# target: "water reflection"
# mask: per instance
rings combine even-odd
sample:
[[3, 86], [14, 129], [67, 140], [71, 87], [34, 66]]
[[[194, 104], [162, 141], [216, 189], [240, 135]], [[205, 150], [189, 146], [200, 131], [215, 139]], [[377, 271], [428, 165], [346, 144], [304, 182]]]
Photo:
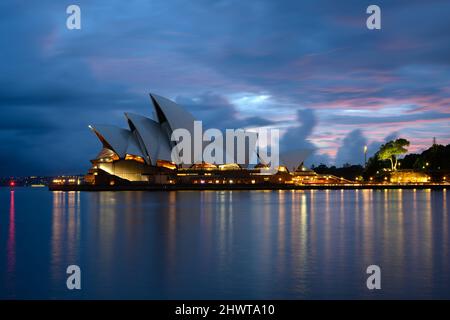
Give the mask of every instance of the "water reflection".
[[[387, 287], [399, 294], [399, 288], [407, 287], [411, 277], [405, 270], [412, 270], [421, 276], [414, 280], [428, 288], [433, 276], [436, 246], [447, 249], [449, 245], [442, 243], [449, 237], [445, 196], [442, 217], [442, 238], [433, 238], [433, 220], [436, 209], [430, 191], [386, 190], [382, 191], [364, 190], [326, 190], [317, 191], [235, 192], [231, 191], [207, 192], [174, 192], [153, 194], [135, 193], [100, 193], [97, 197], [98, 201], [90, 215], [97, 229], [93, 234], [92, 249], [106, 276], [129, 267], [115, 268], [120, 250], [127, 250], [122, 254], [131, 264], [134, 258], [148, 260], [144, 265], [162, 261], [154, 270], [159, 276], [160, 290], [169, 296], [182, 297], [191, 291], [191, 281], [197, 278], [197, 286], [208, 292], [214, 284], [219, 292], [232, 292], [232, 286], [243, 286], [250, 294], [250, 284], [261, 290], [261, 297], [284, 297], [285, 290], [295, 297], [320, 296], [326, 291], [332, 296], [364, 296], [368, 294], [356, 282], [364, 278], [365, 268], [372, 263], [382, 266]], [[79, 210], [76, 194], [61, 195], [55, 194], [54, 213], [54, 246], [56, 251], [65, 242], [60, 240], [63, 235], [68, 239], [66, 251], [69, 256], [74, 255], [69, 243], [76, 242], [76, 226], [80, 223], [70, 217], [76, 217]], [[149, 219], [145, 219], [147, 210], [146, 204], [152, 202], [157, 206]], [[151, 249], [141, 240], [146, 238], [145, 233], [149, 233], [154, 244]], [[147, 254], [147, 258], [138, 258], [142, 254]], [[66, 214], [68, 221], [62, 220]], [[155, 275], [145, 274], [149, 278]]]
[[51, 239], [51, 272], [54, 283], [62, 283], [66, 276], [65, 272], [68, 265], [75, 264], [80, 264], [79, 259], [79, 254], [80, 216], [80, 192], [52, 192], [53, 197]]
[[7, 247], [7, 273], [9, 282], [14, 275], [15, 271], [16, 261], [16, 255], [15, 222], [15, 207], [14, 190], [10, 190], [10, 199], [9, 222], [8, 232]]
[[447, 191], [448, 190], [444, 189], [442, 199], [442, 209], [443, 207], [442, 216], [442, 220], [443, 220], [441, 225], [443, 237], [443, 241], [444, 245], [443, 250], [444, 253], [448, 253], [449, 249], [448, 244], [449, 246], [448, 232], [446, 232], [446, 228], [448, 228], [449, 224], [448, 216], [447, 211], [448, 213], [447, 204]]
[[167, 230], [168, 234], [167, 245], [167, 258], [168, 270], [173, 272], [177, 263], [176, 258], [177, 258], [176, 253], [176, 244], [177, 222], [177, 217], [176, 213], [177, 205], [177, 192], [169, 192], [168, 199], [168, 209]]
[[[450, 298], [448, 191], [412, 190], [321, 190], [300, 191], [133, 192], [68, 193], [62, 192], [44, 193], [41, 197], [50, 196], [51, 213], [48, 228], [28, 229], [26, 222], [38, 215], [15, 206], [14, 191], [9, 192], [9, 221], [6, 240], [5, 269], [10, 276], [16, 273], [15, 280], [24, 277], [15, 261], [32, 261], [28, 251], [16, 251], [16, 242], [24, 229], [38, 234], [35, 239], [49, 239], [47, 252], [44, 246], [39, 246], [41, 261], [33, 260], [36, 265], [47, 265], [51, 276], [49, 289], [36, 292], [32, 297], [47, 298], [43, 292], [52, 292], [51, 298], [65, 298], [68, 294], [63, 287], [66, 278], [65, 269], [69, 264], [79, 264], [84, 271], [86, 283], [82, 295], [88, 298], [220, 299], [321, 298], [367, 298], [375, 296], [365, 288], [366, 266], [376, 264], [382, 268], [383, 292], [375, 297], [384, 298]], [[46, 219], [45, 211], [41, 211], [39, 220]]]
[[276, 239], [277, 245], [277, 262], [278, 260], [277, 269], [277, 273], [281, 273], [285, 271], [285, 263], [286, 255], [285, 257], [286, 249], [286, 220], [285, 205], [286, 207], [285, 199], [285, 195], [286, 191], [281, 190], [277, 192], [277, 197], [278, 209], [277, 215], [278, 219], [277, 224], [278, 229], [277, 232], [278, 238]]

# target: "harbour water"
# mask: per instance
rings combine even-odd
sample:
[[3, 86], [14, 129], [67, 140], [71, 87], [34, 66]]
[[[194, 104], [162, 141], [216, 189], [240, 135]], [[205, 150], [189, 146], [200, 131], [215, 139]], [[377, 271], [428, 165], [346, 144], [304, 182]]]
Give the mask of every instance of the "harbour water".
[[[297, 299], [363, 299], [450, 298], [449, 197], [447, 190], [336, 190], [268, 191], [74, 192], [51, 192], [43, 188], [0, 188], [0, 299]], [[81, 268], [81, 290], [68, 290], [66, 286], [66, 267], [74, 264]], [[381, 269], [381, 290], [368, 290], [366, 285], [368, 265], [378, 265]]]

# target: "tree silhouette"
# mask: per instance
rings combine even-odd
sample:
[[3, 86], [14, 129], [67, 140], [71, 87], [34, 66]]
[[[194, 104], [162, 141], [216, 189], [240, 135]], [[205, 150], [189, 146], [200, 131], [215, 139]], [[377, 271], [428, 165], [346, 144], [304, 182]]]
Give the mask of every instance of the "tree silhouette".
[[393, 171], [397, 170], [397, 156], [398, 156], [407, 152], [406, 146], [407, 148], [410, 144], [411, 143], [407, 140], [402, 138], [398, 138], [400, 139], [393, 140], [386, 143], [381, 146], [378, 155], [379, 160], [385, 160], [389, 159], [391, 164], [391, 168]]

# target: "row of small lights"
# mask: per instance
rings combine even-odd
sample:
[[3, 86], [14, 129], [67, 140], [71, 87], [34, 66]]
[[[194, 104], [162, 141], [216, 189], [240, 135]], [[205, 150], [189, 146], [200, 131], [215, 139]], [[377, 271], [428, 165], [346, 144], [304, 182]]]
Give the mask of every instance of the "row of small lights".
[[80, 184], [80, 180], [78, 179], [71, 178], [67, 179], [63, 179], [60, 178], [52, 180], [52, 183], [57, 184], [63, 184], [67, 183], [71, 184], [76, 183]]
[[[443, 181], [446, 181], [446, 176], [444, 176], [443, 179]], [[370, 181], [373, 181], [373, 177], [370, 177]], [[388, 177], [384, 177], [384, 180], [388, 180]], [[399, 176], [398, 180], [402, 180], [401, 176], [400, 178]], [[431, 180], [431, 178], [429, 177], [426, 178], [429, 180]], [[391, 181], [394, 181], [394, 179], [391, 179]]]
[[[229, 184], [233, 184], [234, 182], [234, 180], [231, 180], [231, 179], [227, 181], [223, 180], [215, 180], [214, 182], [217, 184], [223, 184], [228, 182]], [[204, 180], [200, 180], [199, 183], [202, 184], [209, 183], [213, 183], [212, 179], [207, 182]], [[173, 180], [168, 180], [169, 184], [172, 184], [176, 182]], [[257, 182], [255, 180], [251, 180], [251, 183], [254, 184]]]

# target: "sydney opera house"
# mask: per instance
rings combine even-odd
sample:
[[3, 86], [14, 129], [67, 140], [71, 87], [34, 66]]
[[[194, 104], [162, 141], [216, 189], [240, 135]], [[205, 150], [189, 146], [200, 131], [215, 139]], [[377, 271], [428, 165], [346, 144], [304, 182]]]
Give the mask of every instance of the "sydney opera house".
[[[227, 154], [221, 161], [205, 161], [204, 152], [208, 147], [205, 143], [203, 133], [200, 137], [195, 134], [198, 123], [189, 112], [171, 100], [151, 93], [150, 98], [153, 109], [153, 118], [125, 112], [125, 118], [128, 128], [122, 128], [110, 125], [93, 125], [89, 126], [101, 143], [101, 149], [95, 158], [91, 160], [92, 165], [85, 176], [58, 177], [49, 185], [49, 189], [66, 191], [77, 190], [164, 190], [201, 189], [284, 189], [334, 187], [346, 187], [353, 188], [359, 183], [331, 175], [317, 173], [305, 167], [303, 161], [306, 155], [305, 151], [294, 151], [283, 153], [277, 161], [267, 161], [272, 158], [262, 156], [256, 142], [262, 134], [245, 130], [245, 143], [245, 148], [241, 148], [239, 154], [235, 153], [234, 137], [230, 153], [227, 148], [229, 143], [220, 145], [218, 153]], [[177, 130], [187, 132], [192, 138], [186, 151], [180, 146], [185, 138], [173, 141]], [[405, 183], [409, 179], [406, 172], [397, 173], [398, 181], [391, 179], [392, 183]], [[415, 174], [415, 184], [430, 180], [424, 174], [420, 181]], [[200, 140], [200, 148], [195, 147], [196, 138]], [[379, 186], [385, 187], [387, 182], [386, 178]], [[186, 162], [185, 152], [191, 155]], [[376, 183], [371, 181], [368, 185], [374, 187]]]
[[109, 125], [90, 125], [90, 127], [102, 144], [101, 150], [92, 162], [92, 166], [85, 178], [83, 184], [115, 186], [113, 185], [141, 184], [165, 185], [184, 184], [257, 184], [266, 182], [273, 183], [292, 183], [292, 176], [285, 167], [279, 167], [275, 173], [266, 165], [258, 163], [250, 168], [249, 163], [250, 153], [244, 157], [245, 161], [234, 161], [230, 163], [208, 163], [203, 161], [181, 164], [173, 159], [177, 152], [172, 155], [173, 148], [177, 148], [177, 144], [170, 140], [174, 129], [185, 129], [192, 133], [195, 119], [189, 112], [174, 102], [170, 100], [155, 94], [150, 94], [154, 115], [153, 119], [140, 115], [129, 113], [124, 113], [128, 125], [127, 129]]

